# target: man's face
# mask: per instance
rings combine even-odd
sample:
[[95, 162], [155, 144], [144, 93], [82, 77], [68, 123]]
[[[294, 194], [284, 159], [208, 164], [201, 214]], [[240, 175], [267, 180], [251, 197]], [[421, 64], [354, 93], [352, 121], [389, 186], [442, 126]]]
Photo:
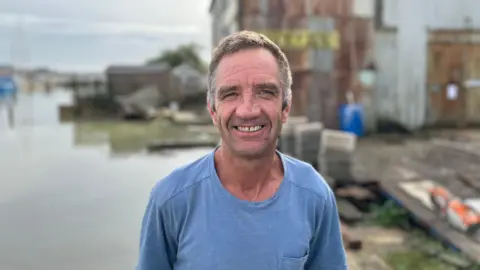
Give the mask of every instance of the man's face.
[[209, 103], [210, 114], [214, 123], [220, 131], [223, 145], [228, 148], [234, 154], [246, 158], [252, 158], [261, 157], [276, 147], [276, 141], [280, 133], [282, 124], [286, 122], [290, 108], [290, 105], [282, 111], [283, 94], [280, 81], [278, 65], [273, 55], [265, 49], [250, 49], [225, 56], [219, 63], [216, 74], [215, 110], [212, 110]]

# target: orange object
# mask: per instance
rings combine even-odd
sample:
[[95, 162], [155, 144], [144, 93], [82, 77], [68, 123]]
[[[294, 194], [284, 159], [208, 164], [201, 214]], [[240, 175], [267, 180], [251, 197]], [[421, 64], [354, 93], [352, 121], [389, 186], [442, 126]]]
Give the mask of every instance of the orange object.
[[438, 196], [445, 198], [451, 197], [450, 196], [449, 192], [445, 189], [440, 187], [435, 187], [430, 190], [431, 195]]
[[446, 201], [445, 205], [437, 205], [437, 207], [442, 207], [439, 210], [445, 213], [449, 210], [452, 210], [459, 219], [464, 226], [469, 227], [476, 224], [480, 224], [480, 213], [478, 213], [468, 205], [463, 200], [453, 197], [449, 192], [449, 191], [442, 187], [435, 187], [429, 190], [433, 200], [434, 197], [438, 202], [438, 199], [442, 199]]
[[480, 223], [480, 216], [479, 216], [472, 211], [471, 211], [465, 216], [464, 221], [465, 225], [469, 226]]
[[451, 208], [453, 210], [461, 217], [466, 217], [469, 211], [468, 207], [459, 200], [456, 199], [451, 201], [450, 202], [447, 207]]

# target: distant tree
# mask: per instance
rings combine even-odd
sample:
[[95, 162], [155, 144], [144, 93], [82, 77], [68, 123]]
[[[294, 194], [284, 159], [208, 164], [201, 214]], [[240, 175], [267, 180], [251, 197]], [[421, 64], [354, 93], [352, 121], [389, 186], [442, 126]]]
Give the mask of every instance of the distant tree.
[[185, 64], [190, 66], [202, 73], [206, 73], [207, 68], [205, 64], [200, 57], [199, 52], [201, 50], [201, 46], [195, 43], [181, 45], [175, 49], [167, 50], [163, 51], [160, 55], [151, 59], [147, 61], [147, 65], [158, 64], [163, 63], [169, 65], [172, 69], [178, 66]]

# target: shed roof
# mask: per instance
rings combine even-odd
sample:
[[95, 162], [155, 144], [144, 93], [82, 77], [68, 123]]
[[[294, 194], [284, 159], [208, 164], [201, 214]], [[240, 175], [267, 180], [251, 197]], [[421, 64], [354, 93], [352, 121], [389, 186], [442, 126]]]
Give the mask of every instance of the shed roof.
[[107, 74], [145, 74], [158, 73], [162, 73], [168, 70], [169, 69], [168, 65], [160, 64], [156, 65], [113, 65], [108, 67], [106, 71]]

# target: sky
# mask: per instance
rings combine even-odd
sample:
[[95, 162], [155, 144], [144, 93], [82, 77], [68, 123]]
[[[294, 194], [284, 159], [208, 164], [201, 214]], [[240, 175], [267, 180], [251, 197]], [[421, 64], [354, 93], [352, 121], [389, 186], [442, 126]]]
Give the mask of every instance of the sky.
[[195, 42], [203, 46], [202, 57], [207, 61], [209, 57], [211, 45], [210, 20], [208, 9], [211, 0], [61, 0], [0, 0], [0, 64], [13, 64], [20, 67], [46, 67], [60, 71], [93, 72], [102, 72], [110, 64], [140, 64], [164, 50], [173, 48], [184, 43]]

